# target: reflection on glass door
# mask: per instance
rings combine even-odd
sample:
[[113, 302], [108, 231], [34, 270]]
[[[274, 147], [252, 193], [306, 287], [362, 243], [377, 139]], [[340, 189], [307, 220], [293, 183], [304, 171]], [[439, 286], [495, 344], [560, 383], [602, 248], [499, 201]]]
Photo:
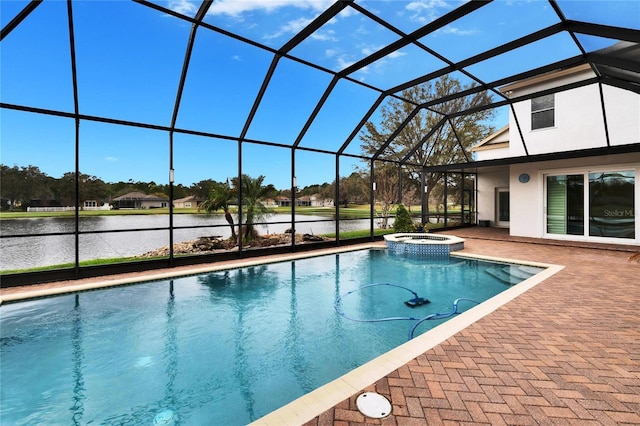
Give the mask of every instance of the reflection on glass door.
[[569, 175], [547, 176], [547, 215], [546, 219], [547, 229], [547, 233], [555, 234], [584, 235], [584, 174], [577, 174], [575, 175]]
[[546, 177], [546, 230], [547, 234], [594, 236], [599, 237], [627, 238], [634, 239], [635, 235], [635, 171], [630, 171], [605, 172], [573, 174], [571, 175], [550, 175]]
[[508, 227], [510, 222], [509, 203], [509, 189], [505, 188], [498, 188], [496, 191], [497, 209], [496, 226], [501, 227]]
[[622, 238], [635, 238], [635, 213], [634, 209], [635, 175], [634, 171], [589, 173], [589, 236], [596, 236]]

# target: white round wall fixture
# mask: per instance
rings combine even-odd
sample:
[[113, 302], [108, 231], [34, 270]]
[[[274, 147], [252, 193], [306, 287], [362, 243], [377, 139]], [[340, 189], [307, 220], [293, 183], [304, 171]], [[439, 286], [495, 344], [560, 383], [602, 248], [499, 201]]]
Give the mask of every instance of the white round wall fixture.
[[357, 397], [356, 404], [359, 411], [365, 416], [373, 418], [383, 418], [391, 414], [392, 407], [388, 399], [382, 395], [372, 392], [365, 392]]

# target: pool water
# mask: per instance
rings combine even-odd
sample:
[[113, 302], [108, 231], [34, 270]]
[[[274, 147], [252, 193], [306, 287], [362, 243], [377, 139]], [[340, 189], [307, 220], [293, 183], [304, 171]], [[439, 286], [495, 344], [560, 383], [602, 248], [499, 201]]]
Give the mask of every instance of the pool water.
[[[513, 285], [486, 271], [513, 267], [488, 262], [453, 257], [435, 261], [393, 254], [383, 250], [365, 250], [211, 273], [175, 279], [2, 305], [0, 320], [0, 423], [5, 424], [164, 424], [187, 425], [216, 424], [232, 425], [249, 423], [407, 341], [408, 333], [415, 321], [405, 320], [378, 322], [353, 321], [338, 314], [334, 305], [338, 300], [343, 313], [360, 320], [394, 317], [421, 317], [451, 310], [455, 298], [468, 298], [482, 302]], [[432, 302], [412, 309], [403, 303], [414, 295], [396, 285], [410, 289]], [[424, 321], [415, 330], [417, 336], [446, 320]], [[459, 312], [473, 308], [473, 303], [460, 303]], [[374, 282], [395, 284], [366, 287]]]

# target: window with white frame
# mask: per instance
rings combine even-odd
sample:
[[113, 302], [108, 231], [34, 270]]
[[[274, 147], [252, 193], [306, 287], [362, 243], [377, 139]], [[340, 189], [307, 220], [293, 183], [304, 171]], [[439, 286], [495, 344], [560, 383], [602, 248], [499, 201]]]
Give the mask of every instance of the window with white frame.
[[554, 94], [551, 94], [531, 99], [531, 130], [554, 127], [555, 123], [554, 114], [555, 105]]

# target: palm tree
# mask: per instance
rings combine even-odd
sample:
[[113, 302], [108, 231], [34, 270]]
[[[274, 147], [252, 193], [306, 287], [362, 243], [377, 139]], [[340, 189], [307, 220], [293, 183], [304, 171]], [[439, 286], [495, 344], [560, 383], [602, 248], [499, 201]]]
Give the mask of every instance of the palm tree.
[[[276, 191], [275, 187], [271, 184], [263, 186], [265, 176], [261, 175], [254, 179], [247, 175], [242, 175], [241, 189], [242, 199], [242, 207], [246, 216], [244, 234], [244, 241], [251, 241], [258, 236], [253, 224], [257, 221], [262, 221], [269, 213], [269, 209], [260, 201], [263, 199], [273, 195]], [[234, 188], [238, 189], [238, 177], [232, 180]]]
[[228, 180], [224, 183], [215, 182], [209, 194], [209, 198], [198, 206], [198, 210], [204, 210], [210, 213], [222, 209], [225, 215], [226, 220], [230, 226], [231, 230], [231, 238], [235, 241], [237, 241], [237, 237], [233, 217], [230, 212], [230, 205], [236, 202], [237, 198], [237, 193], [229, 184]]

